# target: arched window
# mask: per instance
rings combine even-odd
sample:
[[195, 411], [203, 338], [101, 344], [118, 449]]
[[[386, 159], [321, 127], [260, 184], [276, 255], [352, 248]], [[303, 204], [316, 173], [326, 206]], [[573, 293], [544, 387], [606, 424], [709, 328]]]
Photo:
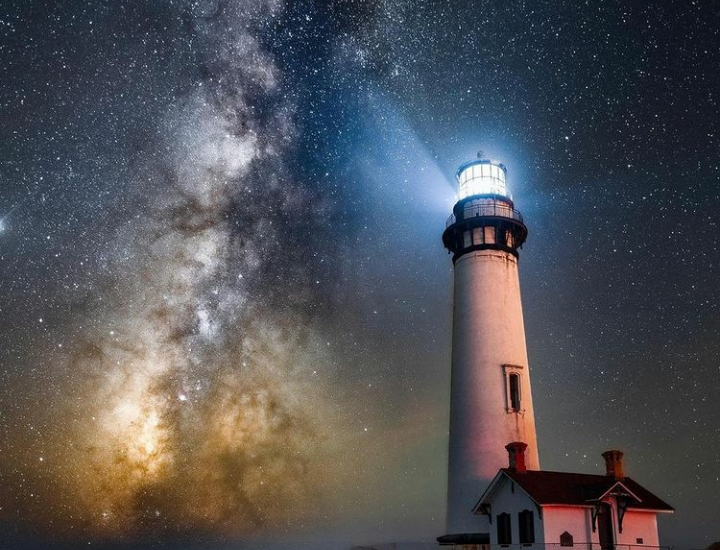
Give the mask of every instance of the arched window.
[[573, 537], [569, 532], [565, 531], [560, 536], [560, 545], [563, 546], [568, 546], [570, 547], [574, 546], [574, 541]]
[[498, 544], [504, 545], [508, 545], [512, 543], [511, 524], [511, 518], [510, 514], [506, 513], [501, 514], [497, 515], [497, 539]]
[[512, 373], [509, 376], [509, 388], [510, 406], [511, 410], [516, 412], [520, 411], [521, 402], [520, 393], [520, 378], [518, 374]]
[[520, 543], [524, 544], [535, 543], [534, 524], [534, 515], [532, 510], [524, 510], [519, 513], [519, 535]]

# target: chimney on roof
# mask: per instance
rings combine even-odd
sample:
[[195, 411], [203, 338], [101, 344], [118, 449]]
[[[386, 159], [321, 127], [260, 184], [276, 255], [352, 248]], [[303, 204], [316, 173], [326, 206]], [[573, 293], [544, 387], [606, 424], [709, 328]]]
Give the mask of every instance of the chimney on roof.
[[516, 472], [523, 473], [527, 471], [525, 460], [525, 451], [528, 446], [525, 442], [515, 441], [517, 442], [512, 442], [505, 446], [509, 456], [509, 469]]
[[610, 450], [603, 453], [602, 456], [605, 460], [606, 466], [606, 475], [614, 477], [617, 481], [624, 478], [623, 465], [623, 452], [616, 450]]

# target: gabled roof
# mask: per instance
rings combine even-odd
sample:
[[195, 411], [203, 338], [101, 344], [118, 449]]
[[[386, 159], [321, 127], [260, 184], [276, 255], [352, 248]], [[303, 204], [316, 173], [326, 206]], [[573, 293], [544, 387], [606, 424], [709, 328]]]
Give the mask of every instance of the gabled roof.
[[501, 469], [496, 477], [483, 495], [475, 510], [482, 504], [488, 502], [495, 486], [502, 477], [506, 476], [518, 485], [539, 505], [576, 505], [590, 506], [610, 493], [621, 492], [629, 497], [628, 509], [649, 510], [661, 512], [674, 512], [672, 507], [630, 478], [626, 477], [618, 480], [610, 476], [600, 475], [528, 470], [521, 473], [511, 469]]

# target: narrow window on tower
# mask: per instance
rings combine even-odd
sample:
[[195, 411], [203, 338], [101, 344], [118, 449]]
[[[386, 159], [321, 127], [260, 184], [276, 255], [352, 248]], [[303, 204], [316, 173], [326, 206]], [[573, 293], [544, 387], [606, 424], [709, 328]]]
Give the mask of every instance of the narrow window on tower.
[[521, 544], [530, 544], [535, 542], [534, 525], [534, 516], [532, 510], [524, 510], [519, 513], [519, 538]]
[[512, 411], [516, 412], [520, 412], [520, 378], [518, 374], [513, 373], [510, 374], [508, 379], [509, 387], [510, 407]]
[[485, 227], [484, 229], [485, 233], [484, 238], [484, 242], [488, 244], [493, 244], [496, 242], [495, 237], [495, 228], [491, 226], [489, 227]]
[[497, 243], [501, 245], [506, 245], [507, 239], [506, 235], [507, 233], [505, 229], [497, 229]]
[[471, 231], [467, 231], [463, 232], [463, 246], [466, 248], [471, 246], [472, 244], [472, 236]]
[[502, 513], [497, 516], [497, 536], [498, 544], [504, 545], [508, 545], [512, 543], [511, 526], [511, 518], [510, 514], [506, 513]]

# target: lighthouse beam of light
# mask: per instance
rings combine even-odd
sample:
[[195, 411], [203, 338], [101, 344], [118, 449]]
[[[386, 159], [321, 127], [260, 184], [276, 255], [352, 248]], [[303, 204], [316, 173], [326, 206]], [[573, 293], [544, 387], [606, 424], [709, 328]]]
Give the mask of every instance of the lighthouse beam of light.
[[362, 131], [368, 138], [362, 140], [370, 146], [354, 159], [362, 173], [363, 181], [373, 185], [365, 190], [379, 203], [380, 208], [410, 209], [424, 214], [443, 213], [455, 203], [456, 184], [441, 168], [426, 144], [421, 141], [407, 119], [400, 112], [391, 99], [378, 90], [374, 90], [365, 97], [365, 111], [368, 115], [364, 120]]

